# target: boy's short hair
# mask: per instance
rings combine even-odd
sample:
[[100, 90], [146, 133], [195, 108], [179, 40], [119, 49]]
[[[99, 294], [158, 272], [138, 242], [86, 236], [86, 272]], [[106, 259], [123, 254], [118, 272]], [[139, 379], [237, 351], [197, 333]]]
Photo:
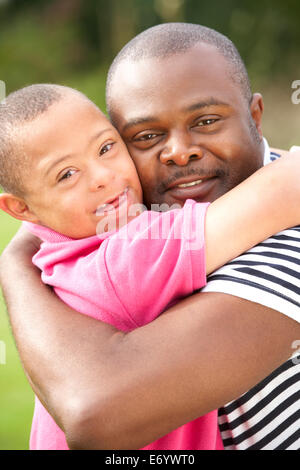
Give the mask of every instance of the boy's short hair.
[[22, 149], [22, 144], [20, 136], [20, 127], [24, 124], [33, 120], [43, 113], [46, 112], [51, 105], [59, 101], [69, 92], [75, 92], [88, 100], [88, 98], [78, 91], [65, 86], [53, 84], [35, 84], [23, 88], [9, 94], [0, 104], [0, 187], [7, 192], [23, 198], [26, 193], [26, 188], [24, 182], [24, 176], [27, 170], [28, 157]]
[[112, 95], [111, 91], [114, 75], [119, 65], [122, 61], [129, 60], [135, 62], [144, 59], [157, 57], [158, 58], [166, 57], [185, 52], [197, 44], [204, 43], [214, 46], [224, 57], [228, 61], [229, 67], [229, 74], [241, 89], [242, 94], [249, 104], [251, 102], [252, 96], [249, 78], [245, 65], [237, 49], [230, 39], [218, 32], [210, 28], [198, 24], [184, 23], [164, 23], [150, 28], [139, 34], [123, 47], [114, 60], [109, 69], [106, 87], [106, 100], [108, 113], [111, 111]]
[[18, 131], [23, 124], [33, 120], [39, 115], [43, 113], [55, 102], [59, 101], [62, 97], [63, 87], [52, 84], [36, 84], [21, 89], [11, 93], [0, 103], [0, 186], [6, 192], [12, 193], [22, 198], [25, 192], [24, 179], [23, 175], [26, 170], [27, 155], [22, 151], [22, 143], [20, 138], [18, 138]]

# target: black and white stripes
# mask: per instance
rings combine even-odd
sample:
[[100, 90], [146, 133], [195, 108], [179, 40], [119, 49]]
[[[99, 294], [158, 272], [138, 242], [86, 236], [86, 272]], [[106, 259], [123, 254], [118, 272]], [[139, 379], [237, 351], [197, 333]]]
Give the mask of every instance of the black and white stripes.
[[[299, 342], [295, 345], [293, 357], [277, 369], [260, 383], [239, 398], [231, 402], [219, 410], [219, 423], [225, 450], [300, 450], [300, 337]], [[280, 312], [298, 322], [300, 321], [300, 227], [296, 227], [277, 234], [234, 260], [210, 276], [207, 285], [202, 291], [221, 292], [231, 294], [264, 305]], [[276, 159], [281, 155], [269, 152], [269, 148], [265, 140], [265, 165]]]
[[[259, 384], [241, 397], [219, 410], [219, 423], [225, 448], [229, 450], [288, 449], [293, 450], [300, 449], [300, 353], [292, 358]], [[299, 322], [300, 318], [300, 226], [280, 233], [263, 242], [220, 269], [210, 276], [208, 285], [202, 290], [227, 293], [267, 306], [281, 312]]]
[[300, 380], [300, 355], [293, 357], [255, 387], [236, 400], [228, 404], [219, 410], [219, 425], [225, 449], [230, 450], [300, 450], [300, 390], [299, 386]]
[[281, 312], [299, 322], [300, 312], [300, 226], [284, 231], [268, 239], [226, 265], [210, 276], [208, 284], [202, 291], [218, 291], [238, 296], [254, 302], [257, 302]]

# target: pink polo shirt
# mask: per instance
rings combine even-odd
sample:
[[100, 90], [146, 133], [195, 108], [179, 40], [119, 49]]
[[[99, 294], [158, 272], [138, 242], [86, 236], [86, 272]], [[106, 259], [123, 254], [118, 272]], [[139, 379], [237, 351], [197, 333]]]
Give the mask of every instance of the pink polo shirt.
[[[43, 282], [53, 287], [57, 295], [68, 305], [79, 312], [110, 324], [123, 331], [129, 331], [150, 322], [174, 303], [205, 285], [206, 279], [204, 227], [207, 204], [200, 204], [188, 199], [184, 208], [162, 213], [146, 211], [118, 231], [106, 233], [83, 239], [72, 239], [41, 226], [25, 223], [27, 228], [43, 240], [40, 250], [33, 258], [33, 263], [41, 269]], [[163, 449], [188, 450], [223, 449], [217, 422], [217, 410], [184, 425], [149, 445], [145, 449]], [[64, 434], [36, 397], [30, 444], [31, 450], [50, 450], [69, 449]]]

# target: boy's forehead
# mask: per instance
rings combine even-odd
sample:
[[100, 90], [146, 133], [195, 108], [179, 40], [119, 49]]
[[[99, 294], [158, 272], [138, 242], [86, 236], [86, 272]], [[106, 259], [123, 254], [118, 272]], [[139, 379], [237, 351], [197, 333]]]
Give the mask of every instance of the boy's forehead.
[[68, 108], [78, 108], [93, 111], [95, 111], [104, 115], [98, 107], [87, 97], [81, 93], [71, 89], [66, 91], [66, 93], [62, 96], [60, 100], [53, 104], [52, 110], [58, 112], [62, 112], [62, 110], [66, 110], [66, 112]]
[[33, 159], [35, 156], [38, 159], [52, 151], [59, 152], [66, 143], [69, 147], [76, 146], [77, 141], [84, 142], [89, 139], [89, 134], [107, 127], [111, 126], [110, 122], [107, 118], [97, 106], [84, 96], [76, 93], [69, 92], [58, 101], [54, 103], [43, 113], [42, 113], [33, 120], [23, 123], [18, 130], [18, 141], [25, 151], [29, 153]]
[[91, 119], [108, 122], [108, 120], [99, 108], [85, 96], [75, 92], [69, 91], [57, 101], [52, 104], [47, 110], [36, 117], [33, 121], [25, 122], [24, 127], [32, 130], [45, 129], [60, 129], [62, 126], [67, 128], [66, 121], [73, 121], [75, 122], [86, 119], [87, 115]]

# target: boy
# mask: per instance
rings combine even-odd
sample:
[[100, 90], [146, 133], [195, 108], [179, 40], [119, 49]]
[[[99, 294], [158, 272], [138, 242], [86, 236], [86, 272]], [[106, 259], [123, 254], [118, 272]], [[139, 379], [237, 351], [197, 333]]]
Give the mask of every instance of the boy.
[[[27, 227], [46, 242], [33, 260], [43, 272], [43, 282], [53, 286], [61, 299], [81, 312], [102, 320], [126, 331], [151, 321], [177, 298], [191, 294], [205, 284], [205, 276], [227, 261], [275, 232], [298, 223], [299, 173], [297, 159], [284, 159], [264, 169], [210, 206], [189, 201], [183, 209], [164, 214], [144, 212], [137, 217], [142, 199], [142, 192], [135, 168], [124, 144], [116, 131], [98, 108], [77, 91], [53, 85], [37, 85], [19, 91], [8, 97], [0, 112], [2, 138], [1, 153], [2, 158], [1, 183], [7, 192], [1, 195], [0, 202], [1, 208], [15, 217], [36, 224]], [[32, 441], [32, 448], [68, 448], [63, 434], [39, 402], [37, 402]], [[216, 412], [185, 425], [191, 427], [191, 435], [197, 436], [198, 449], [221, 449], [222, 445], [217, 430]], [[177, 448], [178, 429], [166, 436], [161, 448]], [[163, 230], [165, 220], [170, 221], [170, 231], [165, 238], [156, 236]], [[117, 223], [118, 231], [107, 231], [111, 215]], [[196, 449], [190, 441], [183, 448]], [[264, 190], [266, 183], [271, 187], [267, 195]], [[206, 247], [204, 252], [204, 215]], [[159, 448], [153, 443], [148, 449]], [[272, 209], [272, 218], [267, 217]]]

